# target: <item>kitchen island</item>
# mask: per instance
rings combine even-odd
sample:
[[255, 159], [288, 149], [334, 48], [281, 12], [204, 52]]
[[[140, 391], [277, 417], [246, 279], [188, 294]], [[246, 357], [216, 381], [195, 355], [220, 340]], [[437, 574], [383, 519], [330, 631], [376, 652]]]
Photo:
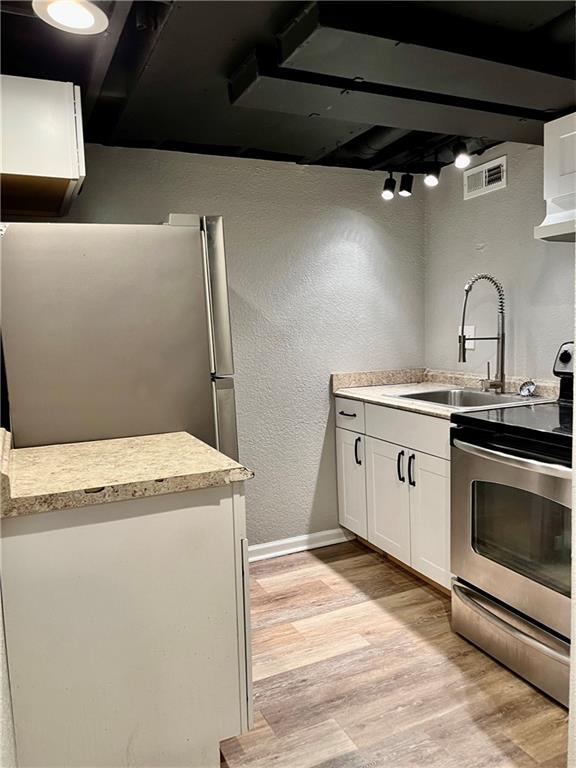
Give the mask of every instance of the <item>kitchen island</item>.
[[247, 554], [243, 481], [252, 477], [252, 472], [187, 433], [179, 433], [10, 450], [10, 435], [2, 434], [2, 582], [5, 626], [18, 766], [181, 766], [211, 768], [219, 765], [219, 742], [250, 728], [251, 704]]

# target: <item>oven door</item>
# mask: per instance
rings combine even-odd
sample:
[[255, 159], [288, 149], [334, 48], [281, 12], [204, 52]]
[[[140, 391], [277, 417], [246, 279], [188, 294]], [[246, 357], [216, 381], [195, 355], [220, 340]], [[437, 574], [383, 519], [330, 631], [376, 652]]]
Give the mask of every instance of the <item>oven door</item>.
[[452, 448], [451, 476], [452, 480], [451, 547], [452, 570], [456, 576], [565, 637], [570, 638], [571, 468], [515, 456], [469, 443], [454, 437]]

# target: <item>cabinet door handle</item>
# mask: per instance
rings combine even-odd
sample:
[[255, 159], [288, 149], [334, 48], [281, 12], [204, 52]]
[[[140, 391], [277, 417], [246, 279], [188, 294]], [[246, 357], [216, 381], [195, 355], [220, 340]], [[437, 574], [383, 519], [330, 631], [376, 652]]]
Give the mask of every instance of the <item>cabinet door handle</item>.
[[354, 449], [355, 460], [357, 465], [361, 465], [362, 463], [361, 459], [359, 459], [358, 452], [358, 447], [361, 441], [361, 437], [357, 437], [355, 440]]
[[415, 454], [411, 454], [409, 458], [408, 467], [408, 481], [410, 486], [417, 486], [413, 475], [413, 470], [415, 459]]
[[342, 410], [340, 411], [339, 412], [339, 416], [340, 415], [352, 418], [356, 418], [357, 414], [355, 413], [348, 413]]
[[404, 449], [398, 453], [397, 458], [397, 470], [398, 480], [401, 482], [405, 482], [405, 476], [403, 473], [403, 460], [405, 453]]

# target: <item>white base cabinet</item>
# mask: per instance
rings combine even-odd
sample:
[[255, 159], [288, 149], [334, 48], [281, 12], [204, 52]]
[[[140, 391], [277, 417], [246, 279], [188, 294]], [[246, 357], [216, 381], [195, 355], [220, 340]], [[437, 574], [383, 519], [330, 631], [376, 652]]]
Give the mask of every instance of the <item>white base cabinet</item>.
[[407, 451], [399, 446], [375, 438], [367, 437], [367, 476], [368, 541], [409, 565], [411, 556], [410, 531], [410, 502], [406, 477]]
[[366, 438], [362, 435], [342, 428], [336, 428], [337, 464], [338, 490], [339, 521], [342, 526], [362, 537], [367, 538], [367, 523], [365, 469], [365, 442]]
[[450, 461], [422, 453], [416, 453], [413, 465], [414, 485], [409, 487], [411, 532], [411, 554], [410, 565], [416, 570], [448, 589], [451, 581], [450, 564]]
[[368, 541], [443, 586], [450, 587], [450, 528], [449, 524], [450, 497], [450, 463], [446, 460], [371, 437], [366, 437], [367, 521]]
[[[366, 408], [365, 434], [336, 426], [339, 518], [340, 524], [445, 588], [450, 588], [450, 494], [449, 421], [391, 408], [368, 404]], [[347, 414], [358, 410], [356, 404], [346, 405], [346, 399], [338, 398], [337, 408]], [[401, 442], [402, 437], [406, 438], [407, 445]]]
[[245, 732], [251, 723], [251, 677], [247, 558], [243, 484], [231, 485], [5, 519], [2, 524], [2, 585], [8, 661], [19, 767], [87, 768], [97, 766], [154, 766], [158, 768], [218, 768], [220, 740]]

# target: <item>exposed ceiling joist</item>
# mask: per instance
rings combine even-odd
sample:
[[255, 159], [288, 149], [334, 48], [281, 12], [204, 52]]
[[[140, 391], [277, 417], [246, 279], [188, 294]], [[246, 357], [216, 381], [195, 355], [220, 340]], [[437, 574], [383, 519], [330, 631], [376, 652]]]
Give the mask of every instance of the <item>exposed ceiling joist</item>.
[[130, 13], [133, 4], [132, 0], [123, 0], [123, 2], [114, 4], [109, 17], [109, 26], [106, 34], [97, 37], [95, 49], [92, 58], [92, 62], [87, 86], [85, 90], [83, 110], [85, 122], [89, 120], [93, 109], [99, 96], [110, 65], [114, 55], [123, 30]]
[[368, 35], [377, 35], [407, 43], [426, 46], [542, 72], [573, 78], [575, 74], [574, 45], [574, 3], [570, 0], [563, 2], [555, 0], [420, 0], [375, 2], [356, 0], [353, 13], [349, 13], [345, 2], [324, 0], [319, 3], [310, 3], [304, 13], [313, 5], [317, 5], [321, 25]]
[[284, 113], [326, 117], [337, 120], [455, 135], [540, 144], [543, 140], [543, 118], [533, 111], [515, 109], [466, 100], [451, 99], [452, 103], [437, 102], [433, 95], [419, 93], [373, 83], [355, 82], [336, 77], [292, 70], [268, 65], [256, 57], [251, 57], [231, 81], [231, 101], [238, 106]]
[[434, 35], [427, 46], [406, 43], [393, 37], [385, 36], [376, 28], [367, 33], [327, 25], [329, 21], [324, 21], [318, 4], [311, 4], [279, 37], [281, 66], [298, 70], [334, 76], [354, 81], [363, 81], [436, 94], [553, 113], [571, 109], [576, 102], [574, 83], [572, 79], [450, 51], [434, 48]]

